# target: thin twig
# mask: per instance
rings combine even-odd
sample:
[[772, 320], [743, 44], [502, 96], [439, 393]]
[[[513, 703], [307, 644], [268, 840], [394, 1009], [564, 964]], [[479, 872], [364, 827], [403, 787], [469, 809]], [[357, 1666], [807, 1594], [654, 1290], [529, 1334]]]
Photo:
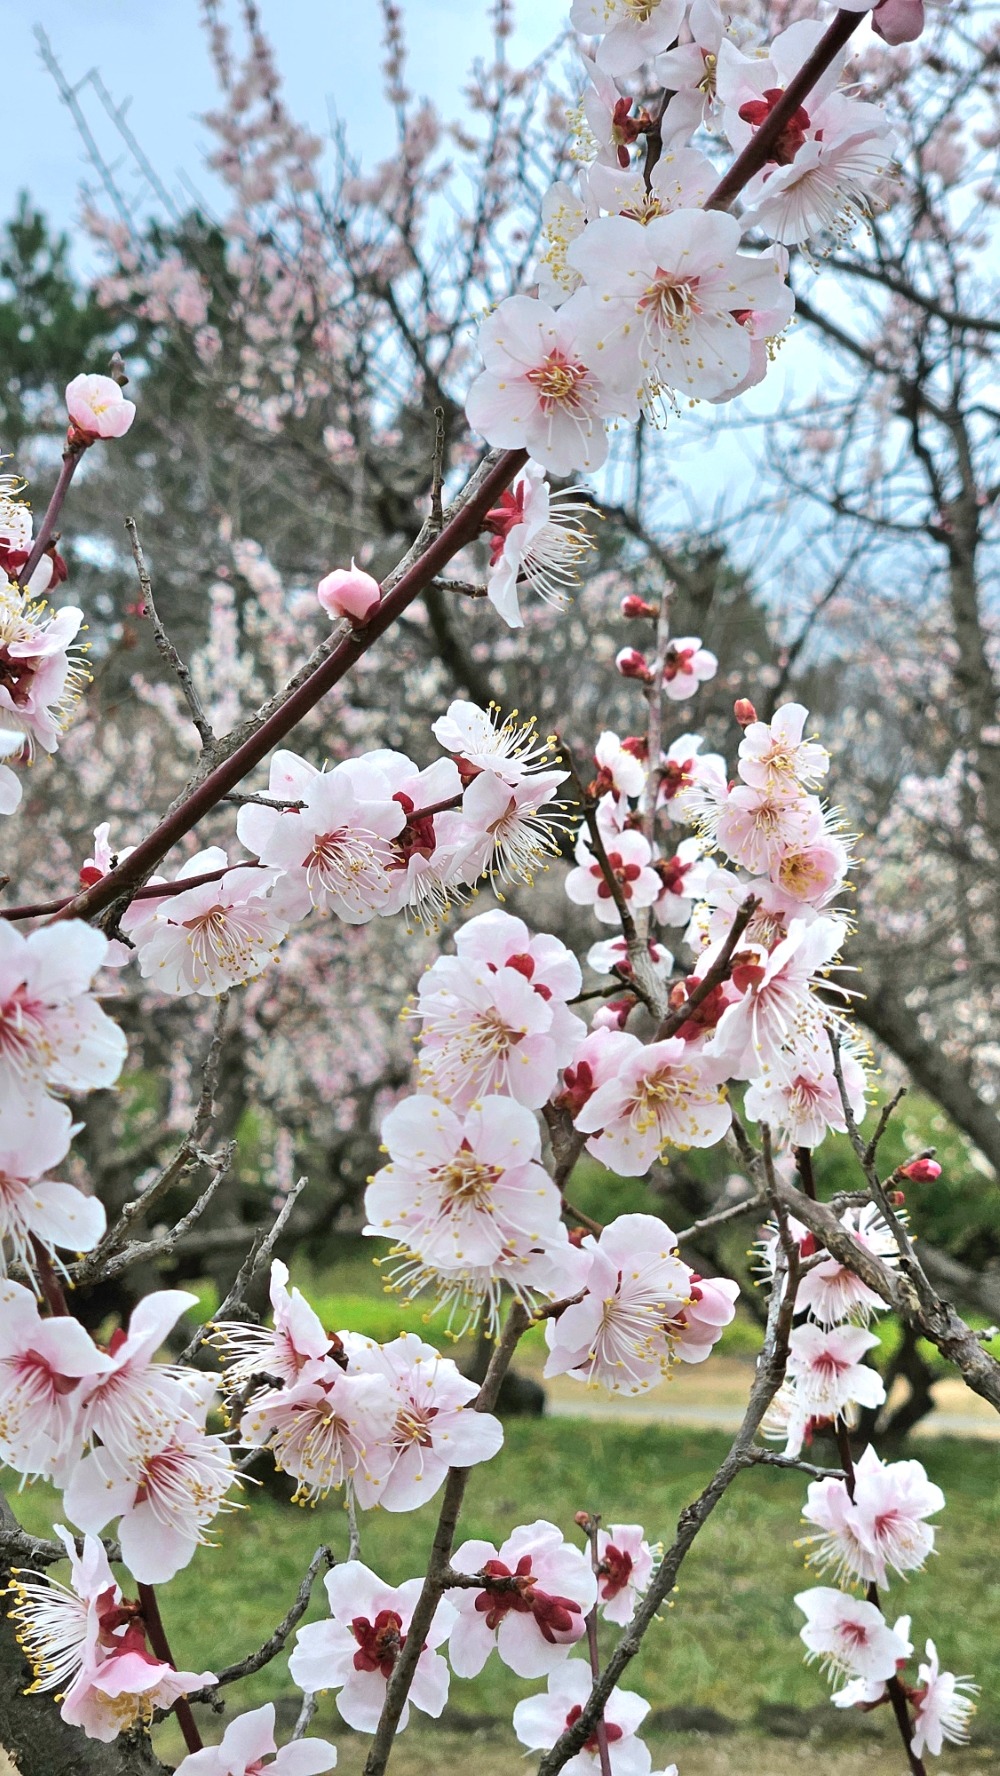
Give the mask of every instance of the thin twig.
[[155, 607], [150, 576], [147, 570], [135, 520], [130, 516], [125, 518], [125, 526], [130, 539], [131, 549], [139, 580], [141, 599], [152, 624], [154, 639], [157, 650], [176, 678], [188, 707], [191, 718], [204, 747], [212, 745], [215, 737], [197, 691], [189, 668], [170, 639]]
[[714, 990], [729, 978], [733, 958], [740, 940], [760, 903], [754, 896], [749, 895], [738, 909], [726, 938], [714, 961], [683, 1003], [663, 1016], [654, 1040], [663, 1041], [675, 1035]]
[[259, 1648], [241, 1660], [224, 1667], [218, 1674], [216, 1683], [190, 1695], [188, 1700], [192, 1702], [212, 1701], [216, 1689], [259, 1671], [281, 1653], [290, 1636], [307, 1609], [316, 1578], [322, 1568], [331, 1569], [335, 1563], [332, 1549], [325, 1544], [317, 1549], [301, 1582], [293, 1602], [283, 1619]]
[[[246, 1295], [258, 1272], [267, 1262], [308, 1180], [304, 1176], [299, 1178], [286, 1197], [280, 1211], [268, 1231], [255, 1240], [241, 1267], [231, 1288], [216, 1312], [215, 1319], [236, 1318], [247, 1313]], [[179, 1359], [181, 1364], [190, 1364], [209, 1332], [208, 1324], [202, 1324]]]

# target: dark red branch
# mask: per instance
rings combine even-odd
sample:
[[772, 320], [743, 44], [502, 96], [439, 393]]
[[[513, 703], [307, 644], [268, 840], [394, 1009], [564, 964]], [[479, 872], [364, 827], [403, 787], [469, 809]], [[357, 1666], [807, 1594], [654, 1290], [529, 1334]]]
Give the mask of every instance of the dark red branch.
[[26, 562], [19, 576], [19, 584], [26, 587], [45, 550], [52, 535], [71, 481], [84, 452], [88, 445], [83, 440], [67, 445], [64, 451], [60, 473]]
[[[151, 1648], [157, 1658], [177, 1669], [164, 1628], [155, 1589], [152, 1585], [138, 1583], [137, 1588], [147, 1635]], [[187, 1749], [191, 1754], [203, 1749], [203, 1741], [186, 1697], [181, 1697], [175, 1703], [174, 1710]]]

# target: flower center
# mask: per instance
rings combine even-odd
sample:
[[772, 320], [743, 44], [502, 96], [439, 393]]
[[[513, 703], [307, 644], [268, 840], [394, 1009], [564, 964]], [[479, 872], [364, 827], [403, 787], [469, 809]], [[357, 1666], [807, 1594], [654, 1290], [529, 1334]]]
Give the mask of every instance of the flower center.
[[589, 372], [584, 364], [570, 360], [557, 348], [548, 354], [542, 364], [527, 372], [527, 379], [537, 391], [540, 406], [545, 413], [550, 413], [558, 406], [577, 408], [581, 406], [582, 387], [588, 380]]
[[355, 1618], [351, 1624], [351, 1630], [359, 1644], [359, 1650], [352, 1656], [355, 1670], [369, 1673], [377, 1671], [388, 1681], [407, 1637], [402, 1631], [402, 1619], [398, 1612], [384, 1609], [376, 1615], [374, 1624], [364, 1617]]
[[658, 266], [637, 307], [646, 313], [647, 319], [667, 331], [685, 332], [689, 320], [702, 312], [697, 298], [698, 278], [684, 279]]

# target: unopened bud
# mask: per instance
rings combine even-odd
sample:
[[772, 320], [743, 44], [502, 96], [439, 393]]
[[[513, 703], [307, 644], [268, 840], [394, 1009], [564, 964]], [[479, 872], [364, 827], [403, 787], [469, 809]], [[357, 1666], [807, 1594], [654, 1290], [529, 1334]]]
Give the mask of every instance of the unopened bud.
[[574, 1523], [581, 1529], [585, 1531], [589, 1531], [591, 1520], [590, 1514], [585, 1511], [578, 1511], [574, 1516]]
[[109, 362], [109, 376], [122, 388], [127, 387], [130, 380], [125, 370], [124, 362], [120, 352], [116, 350], [112, 355]]
[[893, 1207], [902, 1207], [905, 1203], [905, 1193], [900, 1190], [895, 1190], [887, 1193], [887, 1199]]
[[621, 602], [621, 615], [626, 618], [646, 618], [655, 619], [658, 615], [658, 608], [634, 593], [624, 597]]
[[934, 1182], [941, 1176], [942, 1166], [930, 1157], [919, 1157], [897, 1168], [898, 1175], [906, 1178], [913, 1182]]
[[645, 683], [653, 683], [653, 674], [645, 657], [641, 652], [633, 648], [627, 648], [620, 651], [616, 658], [616, 668], [622, 676], [637, 679]]
[[734, 716], [737, 722], [744, 729], [758, 720], [757, 713], [751, 699], [741, 697], [734, 702]]
[[331, 618], [346, 617], [357, 627], [366, 623], [381, 601], [381, 590], [377, 581], [370, 575], [356, 567], [352, 558], [351, 570], [335, 570], [321, 580], [317, 589], [317, 597], [322, 607]]
[[872, 13], [872, 28], [888, 45], [895, 46], [916, 40], [922, 33], [925, 21], [923, 0], [881, 0]]
[[615, 1030], [624, 1030], [629, 1016], [637, 1003], [635, 996], [631, 996], [608, 1001], [596, 1012], [592, 1021], [592, 1028], [607, 1028]]

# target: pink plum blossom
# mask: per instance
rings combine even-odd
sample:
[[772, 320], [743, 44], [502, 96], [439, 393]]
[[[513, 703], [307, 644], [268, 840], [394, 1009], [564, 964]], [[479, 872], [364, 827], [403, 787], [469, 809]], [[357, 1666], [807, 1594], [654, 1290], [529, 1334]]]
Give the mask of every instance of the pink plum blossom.
[[36, 1285], [36, 1244], [52, 1258], [57, 1248], [77, 1253], [92, 1251], [106, 1230], [106, 1215], [102, 1202], [71, 1185], [42, 1175], [67, 1157], [71, 1131], [59, 1117], [49, 1122], [35, 1121], [26, 1139], [6, 1149], [0, 1123], [0, 1278], [7, 1272], [7, 1246], [15, 1261]]
[[591, 1385], [599, 1384], [612, 1393], [641, 1393], [658, 1384], [668, 1372], [673, 1357], [670, 1324], [690, 1298], [690, 1271], [677, 1254], [675, 1234], [655, 1216], [627, 1213], [605, 1227], [598, 1242], [589, 1237], [583, 1243], [591, 1264], [582, 1301], [567, 1306], [556, 1318], [546, 1321], [546, 1339], [550, 1352], [545, 1369], [546, 1377], [566, 1373]]
[[375, 1176], [366, 1193], [367, 1234], [396, 1240], [408, 1265], [403, 1275], [411, 1293], [432, 1282], [442, 1291], [481, 1301], [484, 1295], [495, 1303], [503, 1279], [522, 1294], [536, 1288], [547, 1294], [550, 1260], [568, 1246], [559, 1193], [540, 1163], [539, 1129], [532, 1111], [506, 1097], [487, 1098], [461, 1118], [434, 1098], [422, 1095], [403, 1099], [383, 1122], [382, 1135], [391, 1159]]
[[[660, 892], [661, 884], [653, 868], [651, 847], [641, 832], [626, 829], [606, 844], [607, 860], [624, 899], [632, 910], [652, 905]], [[576, 904], [592, 907], [598, 919], [605, 924], [618, 924], [618, 910], [600, 864], [595, 860], [588, 838], [581, 834], [575, 850], [577, 865], [567, 876], [564, 885], [568, 898]]]
[[[771, 1077], [751, 1080], [744, 1101], [745, 1113], [751, 1121], [769, 1123], [774, 1134], [791, 1146], [816, 1148], [829, 1130], [845, 1132], [846, 1124], [838, 1083], [826, 1056], [820, 1053], [810, 1058], [804, 1058], [800, 1069], [792, 1078], [778, 1079]], [[841, 1047], [841, 1068], [852, 1114], [859, 1123], [865, 1115], [866, 1074], [859, 1061], [846, 1047]]]
[[487, 1541], [467, 1540], [454, 1554], [452, 1564], [457, 1572], [484, 1575], [484, 1590], [460, 1589], [449, 1593], [455, 1612], [448, 1655], [456, 1676], [469, 1677], [479, 1674], [495, 1644], [501, 1661], [521, 1677], [539, 1677], [555, 1669], [585, 1632], [585, 1616], [597, 1598], [597, 1583], [588, 1558], [564, 1539], [560, 1530], [549, 1521], [542, 1520], [517, 1528], [499, 1549]]
[[727, 1278], [705, 1278], [693, 1271], [690, 1275], [688, 1303], [668, 1322], [674, 1357], [683, 1362], [695, 1365], [707, 1359], [726, 1326], [732, 1322], [739, 1293], [739, 1283]]
[[[520, 1742], [533, 1750], [550, 1750], [565, 1729], [575, 1723], [589, 1699], [593, 1682], [588, 1666], [582, 1659], [571, 1659], [549, 1672], [547, 1694], [528, 1697], [517, 1704], [513, 1716], [514, 1730]], [[648, 1748], [635, 1734], [649, 1711], [649, 1703], [637, 1693], [613, 1687], [602, 1711], [611, 1776], [648, 1776], [652, 1762]], [[570, 1776], [597, 1776], [602, 1767], [596, 1730], [563, 1766]]]
[[472, 883], [485, 873], [495, 884], [533, 886], [537, 870], [547, 868], [551, 860], [561, 854], [561, 837], [571, 821], [565, 806], [554, 799], [567, 774], [559, 771], [537, 772], [513, 785], [492, 771], [480, 772], [464, 792], [460, 813], [444, 813], [440, 818], [441, 837], [454, 848], [465, 882]]
[[668, 144], [684, 140], [701, 126], [714, 131], [718, 126], [721, 110], [716, 89], [716, 70], [720, 47], [724, 39], [733, 39], [742, 49], [750, 48], [756, 32], [748, 20], [724, 14], [716, 0], [693, 0], [685, 21], [687, 40], [657, 56], [655, 68], [657, 81], [671, 94], [661, 122], [663, 141]]
[[597, 1531], [597, 1557], [598, 1607], [604, 1618], [622, 1627], [633, 1619], [637, 1603], [648, 1587], [655, 1562], [653, 1550], [645, 1539], [642, 1526], [633, 1524], [612, 1524]]
[[690, 919], [694, 902], [701, 898], [715, 870], [709, 859], [705, 858], [701, 841], [693, 837], [681, 841], [672, 856], [658, 859], [654, 866], [660, 881], [660, 891], [653, 905], [653, 914], [659, 923], [674, 926], [686, 925]]
[[828, 772], [830, 760], [828, 751], [814, 740], [803, 740], [802, 735], [808, 712], [802, 704], [790, 703], [780, 706], [769, 724], [754, 720], [745, 729], [739, 746], [738, 763], [739, 776], [753, 789], [775, 792], [797, 788], [813, 789]]
[[68, 1131], [70, 1111], [52, 1097], [53, 1090], [86, 1091], [112, 1086], [120, 1073], [127, 1049], [124, 1034], [102, 1011], [90, 989], [93, 978], [107, 955], [108, 939], [83, 921], [69, 920], [38, 929], [25, 938], [10, 921], [0, 919], [0, 1147], [9, 1153], [15, 1146], [33, 1150], [41, 1123], [54, 1137], [56, 1128]]
[[622, 1061], [635, 1052], [636, 1038], [623, 1031], [596, 1025], [577, 1049], [572, 1066], [566, 1067], [563, 1077], [563, 1088], [555, 1100], [575, 1116], [596, 1090], [616, 1077]]
[[60, 1715], [69, 1725], [79, 1727], [87, 1737], [109, 1743], [122, 1732], [139, 1725], [148, 1726], [156, 1708], [168, 1708], [179, 1697], [216, 1683], [216, 1674], [178, 1671], [146, 1651], [144, 1627], [134, 1605], [125, 1602], [111, 1572], [104, 1548], [94, 1536], [85, 1536], [81, 1553], [65, 1527], [56, 1524], [55, 1533], [64, 1546], [71, 1565], [71, 1585], [16, 1570], [11, 1587], [16, 1603], [10, 1612], [17, 1626], [19, 1642], [34, 1673], [33, 1693], [60, 1689]]
[[736, 784], [717, 797], [712, 794], [699, 804], [699, 815], [704, 828], [731, 860], [753, 875], [768, 874], [789, 849], [799, 850], [823, 836], [822, 813], [818, 803], [793, 790], [758, 790], [744, 784]]
[[565, 608], [569, 601], [568, 589], [579, 584], [579, 565], [595, 547], [580, 518], [594, 509], [590, 501], [573, 497], [585, 490], [573, 487], [553, 493], [539, 464], [529, 461], [483, 522], [491, 537], [490, 565], [487, 575], [487, 597], [511, 629], [524, 626], [517, 593], [522, 584], [557, 608]]
[[113, 1519], [119, 1519], [118, 1536], [124, 1562], [140, 1583], [166, 1583], [191, 1560], [198, 1546], [205, 1544], [205, 1530], [222, 1508], [236, 1477], [231, 1451], [220, 1436], [209, 1435], [189, 1419], [179, 1419], [165, 1441], [158, 1446], [138, 1442], [128, 1454], [103, 1445], [83, 1458], [70, 1477], [63, 1501], [69, 1517], [89, 1534], [97, 1534]]
[[37, 745], [46, 753], [54, 753], [90, 675], [79, 652], [72, 648], [83, 620], [83, 611], [70, 605], [53, 612], [43, 600], [33, 601], [29, 594], [7, 584], [0, 573], [0, 734], [18, 735], [18, 745], [31, 757]]
[[595, 747], [594, 756], [598, 771], [594, 793], [600, 797], [612, 791], [616, 796], [635, 799], [641, 796], [645, 788], [647, 773], [646, 767], [634, 749], [623, 743], [615, 733], [605, 729], [600, 735]]
[[925, 16], [923, 0], [879, 0], [872, 14], [872, 28], [888, 45], [895, 46], [914, 41], [921, 35], [924, 28]]
[[15, 1282], [0, 1282], [0, 1459], [17, 1472], [27, 1476], [43, 1475], [61, 1485], [82, 1451], [81, 1382], [110, 1368], [110, 1359], [98, 1349], [80, 1323], [70, 1316], [40, 1316], [34, 1294]]
[[593, 1095], [575, 1120], [578, 1130], [589, 1135], [586, 1149], [610, 1168], [625, 1176], [642, 1176], [667, 1147], [708, 1147], [722, 1140], [731, 1122], [731, 1112], [721, 1085], [718, 1067], [701, 1055], [693, 1055], [679, 1037], [643, 1046], [637, 1043], [635, 1051], [625, 1058], [617, 1076]]
[[137, 1450], [161, 1446], [181, 1418], [194, 1422], [202, 1412], [202, 1377], [196, 1371], [156, 1360], [157, 1354], [182, 1313], [197, 1305], [197, 1297], [184, 1290], [153, 1291], [137, 1304], [130, 1318], [128, 1330], [115, 1332], [109, 1345], [110, 1364], [82, 1390], [83, 1435], [89, 1440], [95, 1438], [127, 1459]]
[[704, 741], [700, 735], [680, 735], [661, 757], [657, 806], [668, 810], [670, 818], [691, 823], [695, 796], [709, 788], [717, 792], [725, 792], [727, 780], [726, 764], [720, 754], [700, 754]]
[[[305, 792], [320, 773], [315, 765], [288, 749], [279, 749], [271, 756], [267, 794], [274, 801], [297, 801], [305, 799]], [[257, 803], [246, 803], [240, 807], [237, 816], [237, 834], [241, 843], [256, 856], [263, 858], [269, 841], [284, 812], [280, 809]]]
[[105, 375], [80, 373], [70, 381], [65, 390], [66, 405], [73, 428], [87, 440], [120, 438], [130, 429], [136, 414], [135, 404], [124, 396], [121, 387], [113, 378]]
[[[793, 1217], [788, 1224], [804, 1258], [815, 1260], [800, 1280], [796, 1297], [796, 1309], [807, 1312], [820, 1326], [835, 1327], [846, 1320], [866, 1325], [873, 1312], [884, 1311], [884, 1302], [855, 1272], [832, 1257], [824, 1257], [812, 1233]], [[894, 1269], [899, 1263], [899, 1253], [896, 1240], [874, 1204], [847, 1209], [839, 1218], [843, 1228], [860, 1247], [878, 1257], [882, 1264]], [[765, 1270], [773, 1277], [780, 1243], [777, 1232], [763, 1242], [762, 1257]]]
[[345, 617], [355, 626], [363, 626], [369, 619], [381, 601], [381, 590], [379, 584], [371, 575], [357, 568], [352, 558], [351, 570], [338, 569], [328, 574], [318, 583], [317, 594], [319, 603], [331, 618]]
[[891, 172], [895, 139], [879, 106], [861, 103], [837, 92], [807, 112], [811, 132], [789, 164], [763, 168], [746, 187], [747, 215], [773, 239], [790, 247], [826, 233], [843, 238], [859, 220], [867, 220]]
[[391, 1437], [397, 1414], [396, 1402], [384, 1374], [346, 1374], [336, 1361], [329, 1360], [319, 1375], [309, 1374], [287, 1386], [256, 1393], [241, 1419], [241, 1437], [250, 1447], [270, 1449], [277, 1469], [297, 1480], [296, 1503], [313, 1503], [333, 1489], [365, 1482], [365, 1502], [374, 1505], [391, 1466]]
[[974, 1697], [978, 1692], [978, 1687], [969, 1676], [957, 1676], [941, 1669], [935, 1643], [929, 1639], [926, 1644], [926, 1660], [918, 1666], [918, 1691], [911, 1747], [915, 1756], [922, 1756], [925, 1751], [934, 1756], [941, 1755], [945, 1742], [952, 1744], [966, 1744], [969, 1737], [969, 1724], [976, 1708]]
[[576, 469], [599, 469], [607, 454], [604, 420], [622, 411], [621, 397], [605, 383], [590, 352], [581, 322], [591, 320], [588, 293], [580, 290], [558, 309], [520, 294], [506, 299], [481, 324], [478, 341], [485, 368], [471, 388], [465, 404], [469, 423], [492, 444], [509, 449], [525, 448], [534, 460], [556, 475], [565, 475]]
[[[628, 952], [628, 944], [623, 935], [595, 943], [587, 951], [587, 964], [593, 971], [606, 976], [614, 971], [630, 977], [633, 971]], [[663, 978], [669, 977], [674, 965], [674, 956], [663, 945], [652, 939], [647, 939], [646, 952], [652, 970]]]
[[795, 1604], [806, 1615], [806, 1623], [800, 1632], [810, 1659], [819, 1659], [831, 1674], [862, 1678], [868, 1682], [884, 1681], [894, 1676], [898, 1665], [909, 1657], [913, 1646], [899, 1631], [901, 1623], [891, 1630], [876, 1605], [829, 1587], [816, 1587], [796, 1595]]
[[699, 685], [714, 677], [718, 668], [717, 656], [701, 646], [701, 637], [686, 637], [670, 642], [663, 670], [663, 684], [666, 695], [672, 701], [685, 700], [695, 694]]
[[[741, 225], [728, 213], [679, 210], [643, 223], [624, 216], [598, 218], [568, 248], [567, 261], [584, 276], [586, 286], [573, 300], [596, 298], [595, 339], [607, 363], [607, 375], [618, 378], [627, 404], [637, 400], [656, 413], [662, 396], [692, 398], [731, 394], [749, 370], [751, 341], [739, 318], [742, 311], [777, 307], [782, 299], [785, 276], [774, 257], [740, 254]], [[691, 694], [697, 684], [697, 672], [674, 677], [675, 696]]]
[[311, 1737], [291, 1741], [279, 1750], [274, 1737], [275, 1711], [273, 1702], [235, 1717], [228, 1725], [218, 1746], [206, 1747], [185, 1757], [177, 1767], [174, 1776], [320, 1776], [336, 1767], [337, 1749], [327, 1741]]
[[921, 1462], [912, 1460], [883, 1463], [870, 1444], [856, 1463], [853, 1499], [844, 1479], [824, 1479], [810, 1483], [802, 1516], [823, 1533], [807, 1538], [811, 1548], [809, 1560], [820, 1572], [833, 1567], [835, 1579], [887, 1586], [889, 1568], [904, 1576], [921, 1569], [934, 1548], [935, 1531], [924, 1519], [944, 1509], [945, 1499], [941, 1489], [929, 1481]]
[[544, 936], [532, 939], [523, 923], [498, 910], [482, 915], [462, 928], [456, 943], [457, 956], [441, 956], [422, 979], [414, 1015], [421, 1023], [420, 1069], [424, 1085], [460, 1112], [491, 1093], [502, 1093], [537, 1109], [549, 1098], [559, 1070], [569, 1062], [586, 1033], [584, 1023], [567, 1010], [565, 1000], [580, 990], [581, 978], [578, 962], [558, 939]]
[[825, 1419], [842, 1417], [851, 1405], [875, 1408], [885, 1400], [885, 1387], [880, 1374], [862, 1362], [863, 1355], [881, 1342], [875, 1335], [853, 1324], [828, 1327], [808, 1323], [794, 1327], [789, 1340], [788, 1374], [794, 1385], [796, 1393], [812, 1418]]
[[[350, 1560], [334, 1568], [325, 1579], [332, 1618], [300, 1627], [288, 1666], [293, 1682], [308, 1693], [337, 1688], [337, 1708], [344, 1721], [358, 1731], [374, 1733], [381, 1713], [389, 1678], [402, 1647], [424, 1581], [416, 1577], [395, 1588], [386, 1584], [358, 1560]], [[447, 1703], [449, 1683], [448, 1665], [436, 1649], [450, 1636], [456, 1614], [447, 1600], [441, 1600], [437, 1607], [416, 1666], [412, 1685], [400, 1716], [399, 1731], [408, 1725], [410, 1705], [437, 1719]]]
[[288, 1291], [289, 1271], [283, 1260], [273, 1259], [270, 1274], [270, 1296], [273, 1318], [273, 1331], [252, 1322], [222, 1321], [214, 1323], [211, 1336], [206, 1341], [224, 1354], [224, 1376], [227, 1391], [234, 1392], [252, 1382], [256, 1377], [271, 1376], [286, 1384], [312, 1379], [322, 1371], [332, 1342], [315, 1312], [296, 1287]]
[[202, 884], [160, 901], [152, 918], [140, 924], [136, 940], [142, 976], [163, 993], [214, 997], [259, 975], [273, 960], [302, 904], [287, 879], [272, 870], [262, 870], [247, 866], [229, 870], [219, 881]]
[[[288, 872], [305, 889], [304, 904], [333, 912], [349, 923], [363, 923], [388, 904], [391, 888], [388, 872], [396, 857], [390, 842], [406, 825], [406, 813], [387, 776], [368, 757], [347, 761], [300, 783], [299, 796], [305, 807], [281, 812], [267, 830], [259, 856], [264, 865]], [[252, 827], [245, 819], [239, 832], [246, 844]]]
[[676, 38], [684, 10], [682, 0], [649, 0], [641, 7], [636, 7], [632, 0], [573, 0], [569, 17], [573, 27], [583, 35], [602, 34], [596, 52], [597, 66], [614, 80], [637, 72], [645, 61], [665, 50]]
[[439, 1490], [450, 1467], [469, 1467], [492, 1458], [503, 1444], [503, 1428], [496, 1416], [471, 1410], [479, 1385], [460, 1374], [456, 1364], [412, 1333], [404, 1333], [384, 1346], [354, 1333], [342, 1335], [352, 1372], [382, 1377], [388, 1382], [395, 1407], [395, 1419], [387, 1440], [391, 1463], [388, 1474], [374, 1487], [360, 1467], [354, 1478], [355, 1492], [363, 1508], [377, 1503], [390, 1511], [409, 1511], [428, 1501]]
[[793, 919], [787, 935], [767, 957], [748, 952], [752, 959], [742, 969], [738, 963], [733, 972], [734, 983], [743, 989], [743, 996], [724, 1011], [706, 1052], [719, 1059], [733, 1077], [764, 1080], [805, 1078], [808, 1070], [822, 1066], [829, 1051], [824, 1008], [814, 992], [815, 976], [836, 958], [847, 930], [842, 921], [822, 917], [811, 923]]

